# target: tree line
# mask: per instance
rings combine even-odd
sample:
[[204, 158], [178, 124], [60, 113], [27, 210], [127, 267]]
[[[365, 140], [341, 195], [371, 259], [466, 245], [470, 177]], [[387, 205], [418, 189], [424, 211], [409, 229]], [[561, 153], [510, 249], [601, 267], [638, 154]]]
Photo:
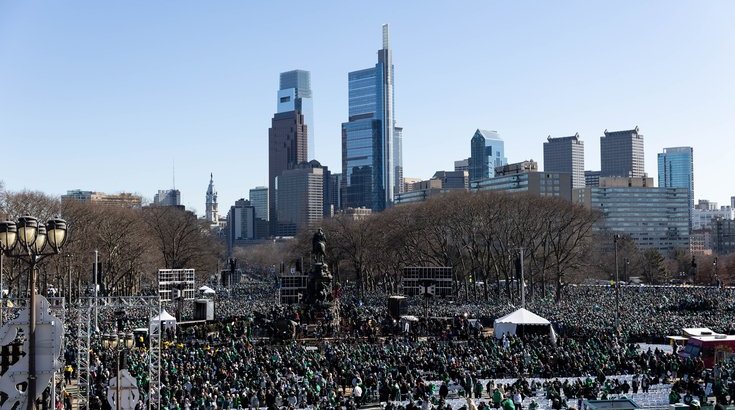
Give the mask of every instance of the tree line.
[[[580, 274], [586, 274], [586, 256], [593, 245], [592, 227], [601, 218], [598, 213], [557, 198], [491, 192], [483, 193], [453, 192], [419, 203], [395, 207], [363, 219], [354, 219], [347, 215], [339, 215], [323, 221], [323, 228], [328, 236], [328, 263], [337, 274], [353, 276], [361, 290], [368, 291], [381, 288], [387, 292], [398, 292], [403, 268], [414, 266], [449, 266], [454, 268], [454, 293], [489, 298], [492, 291], [506, 292], [511, 299], [519, 296], [520, 255], [523, 251], [523, 266], [528, 295], [538, 292], [544, 296], [551, 286], [559, 298], [564, 287]], [[311, 231], [299, 233], [289, 257], [309, 260]]]
[[[76, 201], [64, 201], [37, 191], [8, 192], [0, 189], [0, 218], [15, 221], [22, 215], [36, 216], [41, 223], [53, 217], [61, 217], [68, 222], [68, 239], [60, 255], [42, 260], [38, 267], [41, 291], [51, 287], [61, 289], [65, 295], [84, 296], [93, 280], [95, 250], [98, 254], [101, 294], [114, 295], [130, 295], [143, 293], [155, 293], [157, 288], [157, 272], [159, 268], [194, 268], [202, 281], [218, 269], [218, 265], [224, 258], [224, 247], [221, 241], [205, 222], [198, 219], [195, 214], [178, 208], [152, 206], [135, 209], [101, 205]], [[17, 259], [5, 258], [3, 272], [4, 287], [14, 295], [25, 295], [27, 291], [27, 266]]]
[[[468, 297], [489, 299], [496, 293], [503, 292], [512, 299], [519, 299], [520, 254], [523, 250], [523, 269], [529, 297], [546, 297], [550, 291], [558, 301], [566, 284], [595, 280], [599, 283], [611, 283], [616, 279], [615, 233], [601, 230], [602, 214], [558, 198], [496, 192], [477, 193], [455, 192], [439, 196], [420, 203], [395, 207], [363, 219], [356, 219], [340, 214], [323, 221], [322, 226], [328, 236], [328, 262], [340, 278], [354, 278], [361, 290], [381, 289], [387, 292], [398, 292], [403, 268], [413, 266], [449, 266], [454, 268], [454, 293]], [[663, 254], [658, 249], [639, 249], [628, 235], [618, 237], [617, 274], [622, 282], [636, 278], [647, 284], [691, 283], [700, 285], [733, 284], [735, 275], [735, 254], [719, 256], [706, 255], [693, 257], [686, 248]], [[288, 260], [309, 260], [312, 229], [299, 234], [287, 253], [280, 255]]]

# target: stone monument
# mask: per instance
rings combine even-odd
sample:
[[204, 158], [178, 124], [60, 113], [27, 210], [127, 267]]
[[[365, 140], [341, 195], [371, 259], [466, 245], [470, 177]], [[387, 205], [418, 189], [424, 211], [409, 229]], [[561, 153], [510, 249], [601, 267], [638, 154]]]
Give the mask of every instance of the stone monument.
[[312, 238], [312, 268], [308, 283], [307, 296], [305, 300], [306, 305], [310, 308], [316, 317], [320, 317], [324, 321], [329, 322], [332, 326], [332, 332], [336, 330], [339, 324], [338, 304], [333, 295], [333, 278], [325, 261], [326, 253], [326, 235], [320, 227], [314, 234]]

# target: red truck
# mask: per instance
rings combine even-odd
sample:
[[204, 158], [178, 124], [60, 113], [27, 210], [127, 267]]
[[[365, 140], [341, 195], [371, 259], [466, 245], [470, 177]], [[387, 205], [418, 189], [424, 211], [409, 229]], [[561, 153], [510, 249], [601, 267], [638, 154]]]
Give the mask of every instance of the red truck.
[[706, 368], [711, 368], [716, 364], [726, 360], [735, 353], [735, 335], [711, 335], [707, 336], [693, 336], [688, 338], [686, 346], [677, 353], [682, 358], [691, 358], [693, 359], [698, 357], [702, 359]]

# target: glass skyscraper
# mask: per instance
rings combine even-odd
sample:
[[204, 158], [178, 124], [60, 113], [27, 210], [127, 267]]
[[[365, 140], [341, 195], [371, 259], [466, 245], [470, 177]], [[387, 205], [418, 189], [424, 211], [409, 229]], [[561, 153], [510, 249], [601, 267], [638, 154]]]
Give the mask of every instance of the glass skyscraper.
[[342, 175], [343, 207], [364, 207], [377, 211], [390, 207], [393, 203], [394, 195], [402, 191], [402, 160], [401, 145], [402, 129], [396, 128], [394, 117], [394, 91], [392, 53], [389, 47], [388, 25], [383, 25], [383, 48], [378, 51], [378, 62], [374, 67], [348, 73], [348, 91], [349, 113], [348, 122], [342, 124]]
[[694, 208], [693, 179], [693, 147], [673, 147], [671, 148], [664, 148], [662, 153], [658, 153], [658, 183], [659, 187], [674, 188], [687, 188], [689, 191], [688, 196], [691, 221], [691, 209]]
[[306, 125], [307, 147], [307, 159], [311, 160], [315, 159], [315, 143], [314, 138], [315, 134], [313, 124], [313, 106], [312, 91], [310, 87], [310, 72], [303, 70], [293, 70], [280, 74], [280, 84], [278, 94], [277, 113], [282, 113], [294, 111], [298, 111], [304, 116], [304, 125]]
[[470, 182], [476, 182], [487, 178], [491, 178], [495, 176], [495, 167], [499, 167], [507, 164], [507, 159], [504, 153], [504, 142], [496, 131], [490, 131], [477, 129], [471, 140], [471, 155], [469, 159], [469, 176]]

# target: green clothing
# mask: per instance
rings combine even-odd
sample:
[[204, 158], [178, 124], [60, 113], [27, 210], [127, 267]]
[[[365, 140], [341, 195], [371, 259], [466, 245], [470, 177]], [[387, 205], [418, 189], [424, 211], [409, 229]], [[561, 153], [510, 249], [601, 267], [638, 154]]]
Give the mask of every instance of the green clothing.
[[680, 394], [679, 396], [678, 392], [672, 390], [670, 394], [669, 395], [669, 404], [674, 404], [679, 403], [680, 399]]
[[500, 403], [502, 399], [502, 396], [500, 392], [497, 389], [493, 392], [492, 397], [493, 403]]
[[501, 403], [503, 410], [515, 410], [515, 405], [511, 399], [509, 398], [505, 398]]

